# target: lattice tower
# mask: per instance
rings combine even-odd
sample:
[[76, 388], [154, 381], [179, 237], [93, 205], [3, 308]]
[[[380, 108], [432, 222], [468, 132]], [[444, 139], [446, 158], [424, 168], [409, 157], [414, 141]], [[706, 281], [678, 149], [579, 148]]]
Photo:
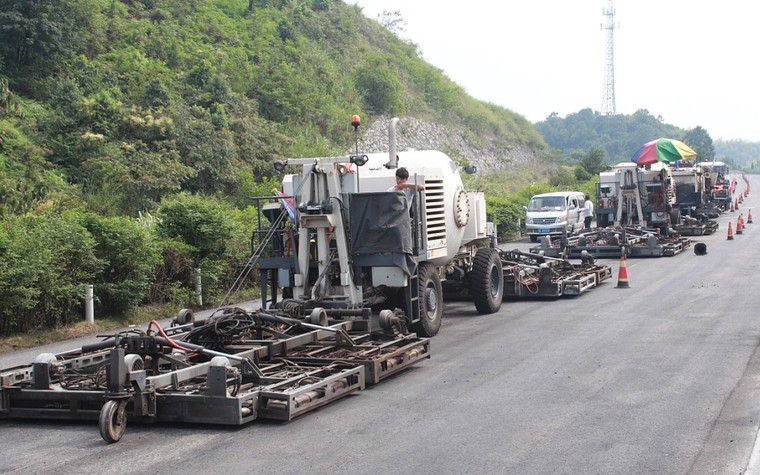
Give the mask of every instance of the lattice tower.
[[601, 107], [602, 114], [611, 115], [616, 113], [614, 77], [614, 57], [613, 53], [614, 49], [613, 35], [615, 27], [614, 19], [615, 11], [613, 7], [613, 0], [608, 0], [607, 6], [602, 8], [602, 13], [604, 21], [602, 27], [605, 37], [605, 61], [603, 90], [602, 109]]

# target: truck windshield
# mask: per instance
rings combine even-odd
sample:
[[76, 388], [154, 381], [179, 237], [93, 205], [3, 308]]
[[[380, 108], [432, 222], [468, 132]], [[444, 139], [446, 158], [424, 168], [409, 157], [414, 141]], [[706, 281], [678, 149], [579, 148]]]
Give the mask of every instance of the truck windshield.
[[536, 197], [532, 198], [528, 207], [528, 211], [561, 211], [565, 209], [565, 198], [560, 196], [558, 197]]

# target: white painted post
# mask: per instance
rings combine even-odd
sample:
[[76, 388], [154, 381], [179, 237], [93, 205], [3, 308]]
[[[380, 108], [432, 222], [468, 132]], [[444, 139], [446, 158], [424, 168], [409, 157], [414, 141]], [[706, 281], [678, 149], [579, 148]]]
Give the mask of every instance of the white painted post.
[[197, 297], [197, 303], [200, 307], [203, 305], [202, 290], [202, 285], [201, 268], [196, 268], [196, 273], [195, 290]]
[[85, 287], [85, 316], [86, 322], [90, 324], [94, 324], [94, 300], [93, 285], [88, 283]]

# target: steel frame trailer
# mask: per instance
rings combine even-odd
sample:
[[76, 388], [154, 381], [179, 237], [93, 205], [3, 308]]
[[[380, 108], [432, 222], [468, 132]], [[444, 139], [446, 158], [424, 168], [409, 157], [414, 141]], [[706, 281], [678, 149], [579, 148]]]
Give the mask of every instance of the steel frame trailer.
[[605, 280], [611, 278], [612, 272], [610, 266], [594, 264], [593, 256], [588, 254], [584, 255], [582, 265], [571, 264], [568, 260], [514, 250], [501, 252], [504, 273], [505, 297], [548, 297], [577, 296], [597, 286]]
[[676, 228], [677, 232], [669, 236], [664, 236], [657, 230], [651, 230], [634, 227], [616, 228], [601, 228], [562, 240], [552, 241], [542, 241], [540, 245], [530, 249], [530, 253], [552, 257], [583, 258], [584, 255], [591, 255], [597, 258], [640, 257], [671, 257], [690, 247], [690, 240], [680, 235], [680, 228]]
[[77, 420], [97, 420], [102, 438], [110, 443], [120, 440], [129, 421], [198, 423], [241, 426], [258, 418], [287, 421], [377, 383], [430, 356], [430, 341], [402, 331], [404, 325], [391, 313], [380, 317], [380, 328], [369, 332], [367, 322], [357, 320], [325, 321], [326, 311], [314, 308], [311, 317], [300, 320], [290, 315], [235, 310], [220, 316], [163, 329], [154, 321], [147, 332], [125, 332], [111, 336], [100, 343], [57, 354], [43, 353], [32, 364], [0, 370], [0, 417], [15, 418]]

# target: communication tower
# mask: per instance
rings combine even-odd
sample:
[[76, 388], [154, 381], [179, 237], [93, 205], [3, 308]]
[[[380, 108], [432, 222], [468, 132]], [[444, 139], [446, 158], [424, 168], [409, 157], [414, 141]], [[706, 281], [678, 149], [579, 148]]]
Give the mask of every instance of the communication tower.
[[607, 0], [607, 6], [602, 8], [602, 13], [604, 21], [601, 26], [605, 36], [605, 66], [604, 77], [602, 106], [601, 110], [603, 115], [609, 115], [616, 114], [615, 96], [614, 75], [613, 34], [615, 27], [614, 19], [615, 11], [613, 7], [613, 0]]

